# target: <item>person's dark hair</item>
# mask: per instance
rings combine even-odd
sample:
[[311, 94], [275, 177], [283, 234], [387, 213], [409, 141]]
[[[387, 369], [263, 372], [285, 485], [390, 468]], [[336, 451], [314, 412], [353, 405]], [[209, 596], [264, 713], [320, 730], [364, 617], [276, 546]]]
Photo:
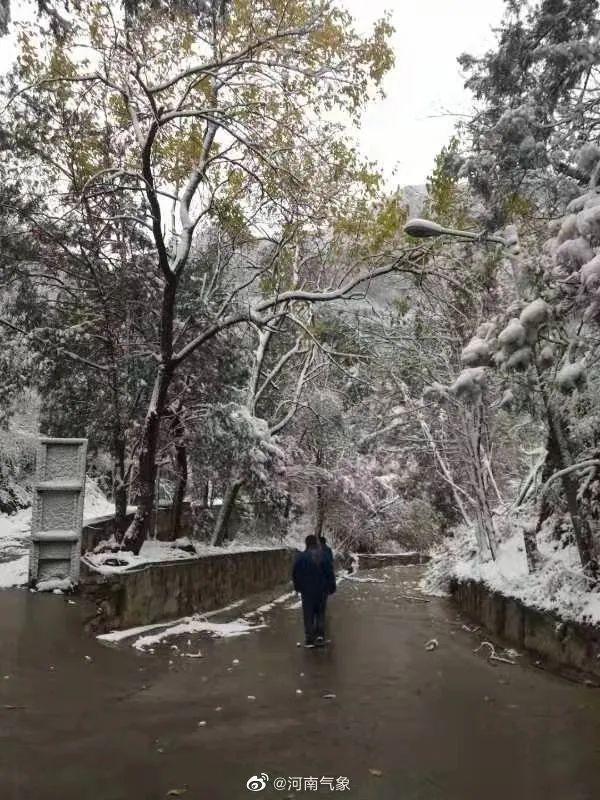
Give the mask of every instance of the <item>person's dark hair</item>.
[[317, 547], [317, 537], [313, 534], [309, 534], [311, 535], [306, 536], [305, 541], [306, 549], [312, 549], [316, 547]]
[[326, 545], [327, 543], [326, 537], [322, 535], [320, 535], [319, 538], [320, 542], [322, 545]]

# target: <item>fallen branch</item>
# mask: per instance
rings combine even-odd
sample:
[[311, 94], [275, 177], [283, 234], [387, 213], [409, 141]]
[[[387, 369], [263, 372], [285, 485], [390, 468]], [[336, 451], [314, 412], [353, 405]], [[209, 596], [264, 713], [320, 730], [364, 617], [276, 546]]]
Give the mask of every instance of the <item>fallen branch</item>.
[[470, 626], [466, 624], [461, 625], [462, 630], [463, 630], [469, 633], [475, 633], [479, 631], [480, 630], [480, 626]]
[[491, 642], [487, 641], [482, 641], [478, 648], [474, 649], [473, 652], [476, 653], [480, 651], [482, 647], [486, 646], [490, 648], [490, 653], [488, 656], [488, 661], [493, 661], [505, 663], [511, 665], [516, 665], [516, 661], [506, 658], [497, 655], [495, 647]]

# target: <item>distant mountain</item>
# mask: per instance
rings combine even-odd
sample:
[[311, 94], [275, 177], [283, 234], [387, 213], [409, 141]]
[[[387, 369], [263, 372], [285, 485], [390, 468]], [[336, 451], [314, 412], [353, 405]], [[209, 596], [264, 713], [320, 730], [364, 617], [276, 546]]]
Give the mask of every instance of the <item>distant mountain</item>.
[[409, 185], [401, 188], [401, 192], [408, 204], [410, 217], [417, 216], [422, 212], [427, 194], [427, 190], [425, 185]]

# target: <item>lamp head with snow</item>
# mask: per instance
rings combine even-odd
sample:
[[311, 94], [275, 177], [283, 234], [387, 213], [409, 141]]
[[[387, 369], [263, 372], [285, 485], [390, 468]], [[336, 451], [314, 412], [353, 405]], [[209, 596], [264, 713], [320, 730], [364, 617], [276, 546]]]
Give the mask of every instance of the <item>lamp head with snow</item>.
[[444, 228], [438, 224], [429, 220], [417, 218], [408, 221], [404, 228], [405, 233], [415, 238], [428, 238], [440, 236], [446, 232]]
[[442, 236], [446, 236], [478, 242], [483, 244], [492, 243], [500, 244], [504, 247], [510, 247], [514, 248], [518, 243], [518, 238], [515, 232], [510, 240], [483, 232], [466, 231], [446, 228], [430, 220], [424, 219], [416, 218], [408, 221], [403, 230], [412, 237], [417, 238], [432, 238]]

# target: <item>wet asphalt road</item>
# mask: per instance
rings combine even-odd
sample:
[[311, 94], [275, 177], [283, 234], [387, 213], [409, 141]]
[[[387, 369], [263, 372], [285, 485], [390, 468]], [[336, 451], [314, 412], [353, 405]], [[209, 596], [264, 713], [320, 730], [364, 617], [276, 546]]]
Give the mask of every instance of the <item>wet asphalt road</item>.
[[[274, 798], [344, 796], [365, 800], [588, 800], [600, 798], [600, 690], [579, 686], [529, 666], [493, 665], [474, 651], [478, 637], [463, 630], [454, 610], [446, 601], [413, 602], [400, 595], [414, 594], [415, 567], [368, 574], [386, 578], [384, 583], [343, 582], [331, 605], [332, 646], [312, 652], [295, 647], [300, 635], [300, 612], [280, 607], [267, 614], [268, 627], [243, 637], [201, 643], [204, 659], [179, 658], [167, 648], [145, 656], [128, 647], [101, 644], [81, 631], [80, 608], [57, 596], [43, 596], [20, 590], [0, 592], [0, 799], [14, 800], [158, 800], [177, 788], [186, 800], [236, 800], [255, 796]], [[275, 777], [348, 777], [350, 792], [332, 791], [322, 782], [317, 790], [274, 790]], [[270, 777], [265, 791], [253, 793], [246, 788], [248, 777], [262, 773]], [[430, 653], [423, 645], [434, 636], [440, 645]]]

